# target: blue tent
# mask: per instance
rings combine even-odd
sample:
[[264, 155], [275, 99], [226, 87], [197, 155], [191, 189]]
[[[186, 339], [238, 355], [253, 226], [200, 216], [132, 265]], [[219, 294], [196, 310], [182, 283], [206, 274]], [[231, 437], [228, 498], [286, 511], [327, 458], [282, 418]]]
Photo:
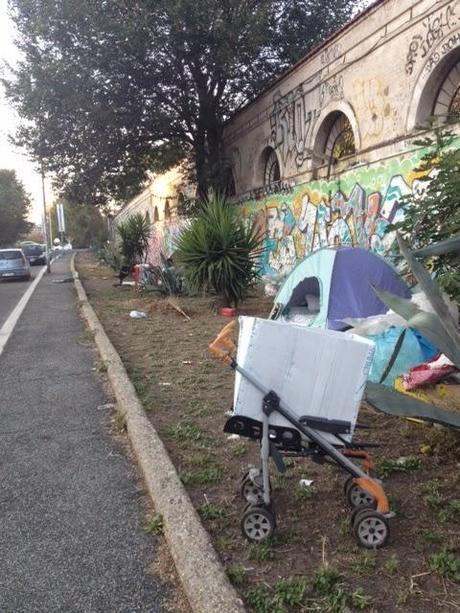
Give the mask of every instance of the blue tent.
[[383, 258], [362, 248], [344, 247], [340, 248], [325, 248], [314, 252], [307, 257], [292, 270], [277, 294], [272, 315], [274, 319], [283, 319], [316, 327], [342, 330], [348, 327], [342, 320], [346, 318], [362, 318], [385, 313], [389, 309], [380, 300], [372, 289], [372, 285], [407, 299], [411, 297], [410, 290], [397, 273]]

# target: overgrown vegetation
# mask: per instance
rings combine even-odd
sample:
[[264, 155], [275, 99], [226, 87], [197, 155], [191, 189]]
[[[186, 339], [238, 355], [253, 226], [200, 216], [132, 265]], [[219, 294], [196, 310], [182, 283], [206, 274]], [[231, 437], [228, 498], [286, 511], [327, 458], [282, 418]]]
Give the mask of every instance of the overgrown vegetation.
[[248, 291], [259, 279], [258, 261], [262, 248], [263, 238], [255, 225], [247, 227], [234, 207], [228, 206], [222, 197], [214, 197], [203, 204], [197, 216], [178, 238], [176, 256], [184, 271], [188, 286], [195, 291], [213, 291], [217, 296], [219, 306], [235, 306], [244, 299]]
[[[431, 245], [450, 238], [460, 232], [460, 149], [458, 145], [458, 137], [447, 127], [436, 127], [431, 136], [415, 141], [415, 144], [427, 149], [416, 171], [422, 174], [419, 178], [419, 187], [401, 201], [404, 208], [404, 219], [394, 226], [406, 237], [413, 250]], [[460, 301], [460, 258], [458, 252], [437, 255], [430, 259], [430, 267], [435, 274], [438, 284], [455, 300]]]
[[20, 236], [24, 235], [31, 229], [32, 225], [27, 221], [27, 217], [30, 205], [30, 200], [21, 181], [18, 180], [15, 171], [6, 169], [0, 169], [0, 246], [12, 246]]
[[120, 223], [116, 226], [116, 230], [121, 240], [120, 250], [126, 264], [131, 268], [134, 264], [138, 264], [144, 262], [146, 257], [148, 246], [148, 242], [151, 236], [151, 224], [147, 217], [139, 213], [135, 213], [129, 217], [126, 221]]

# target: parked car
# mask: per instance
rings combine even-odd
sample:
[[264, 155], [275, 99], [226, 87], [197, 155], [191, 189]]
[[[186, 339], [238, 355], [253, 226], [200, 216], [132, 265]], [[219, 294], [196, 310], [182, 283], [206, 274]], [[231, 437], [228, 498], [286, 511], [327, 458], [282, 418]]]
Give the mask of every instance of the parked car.
[[17, 278], [29, 280], [31, 277], [30, 265], [26, 257], [21, 249], [14, 248], [10, 249], [0, 249], [0, 279], [12, 279]]
[[37, 243], [21, 243], [21, 249], [31, 265], [46, 265], [47, 261], [46, 248], [45, 246]]

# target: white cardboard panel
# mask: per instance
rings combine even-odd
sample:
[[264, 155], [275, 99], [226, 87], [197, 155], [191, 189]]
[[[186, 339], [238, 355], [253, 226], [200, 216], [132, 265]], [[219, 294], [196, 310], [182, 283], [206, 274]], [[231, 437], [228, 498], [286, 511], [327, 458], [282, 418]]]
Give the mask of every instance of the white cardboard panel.
[[[282, 404], [298, 417], [305, 415], [349, 421], [354, 429], [362, 396], [374, 350], [374, 343], [367, 339], [348, 333], [308, 328], [290, 323], [247, 317], [239, 317], [240, 329], [237, 358], [238, 364], [247, 370], [264, 385], [278, 394]], [[263, 394], [238, 372], [235, 381], [234, 412], [260, 421], [262, 417], [262, 404]], [[270, 418], [270, 424], [293, 427], [280, 414], [273, 414]], [[335, 437], [326, 436], [330, 440], [336, 441]]]

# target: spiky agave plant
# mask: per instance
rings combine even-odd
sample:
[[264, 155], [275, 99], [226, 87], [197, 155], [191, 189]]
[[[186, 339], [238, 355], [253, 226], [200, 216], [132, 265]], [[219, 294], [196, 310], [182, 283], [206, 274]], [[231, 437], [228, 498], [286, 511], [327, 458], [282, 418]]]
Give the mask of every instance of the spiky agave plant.
[[[400, 250], [409, 267], [428, 299], [433, 309], [434, 313], [425, 312], [410, 301], [374, 287], [377, 294], [382, 301], [407, 321], [408, 325], [419, 330], [460, 369], [460, 334], [458, 330], [458, 323], [453, 319], [438, 287], [421, 263], [417, 261], [404, 239], [398, 233], [397, 237]], [[460, 416], [458, 412], [448, 411], [388, 388], [381, 384], [368, 382], [365, 393], [366, 400], [376, 408], [386, 413], [400, 416], [421, 418], [430, 422], [436, 422], [460, 430]], [[453, 240], [451, 249], [457, 249], [457, 242]], [[436, 244], [432, 250], [436, 252]]]
[[176, 244], [176, 255], [178, 262], [182, 265], [188, 286], [193, 290], [213, 290], [217, 296], [218, 306], [237, 306], [245, 297], [249, 288], [258, 280], [260, 271], [258, 261], [262, 251], [263, 237], [256, 225], [246, 226], [235, 208], [220, 197], [215, 197], [202, 204], [197, 215], [179, 237]]

